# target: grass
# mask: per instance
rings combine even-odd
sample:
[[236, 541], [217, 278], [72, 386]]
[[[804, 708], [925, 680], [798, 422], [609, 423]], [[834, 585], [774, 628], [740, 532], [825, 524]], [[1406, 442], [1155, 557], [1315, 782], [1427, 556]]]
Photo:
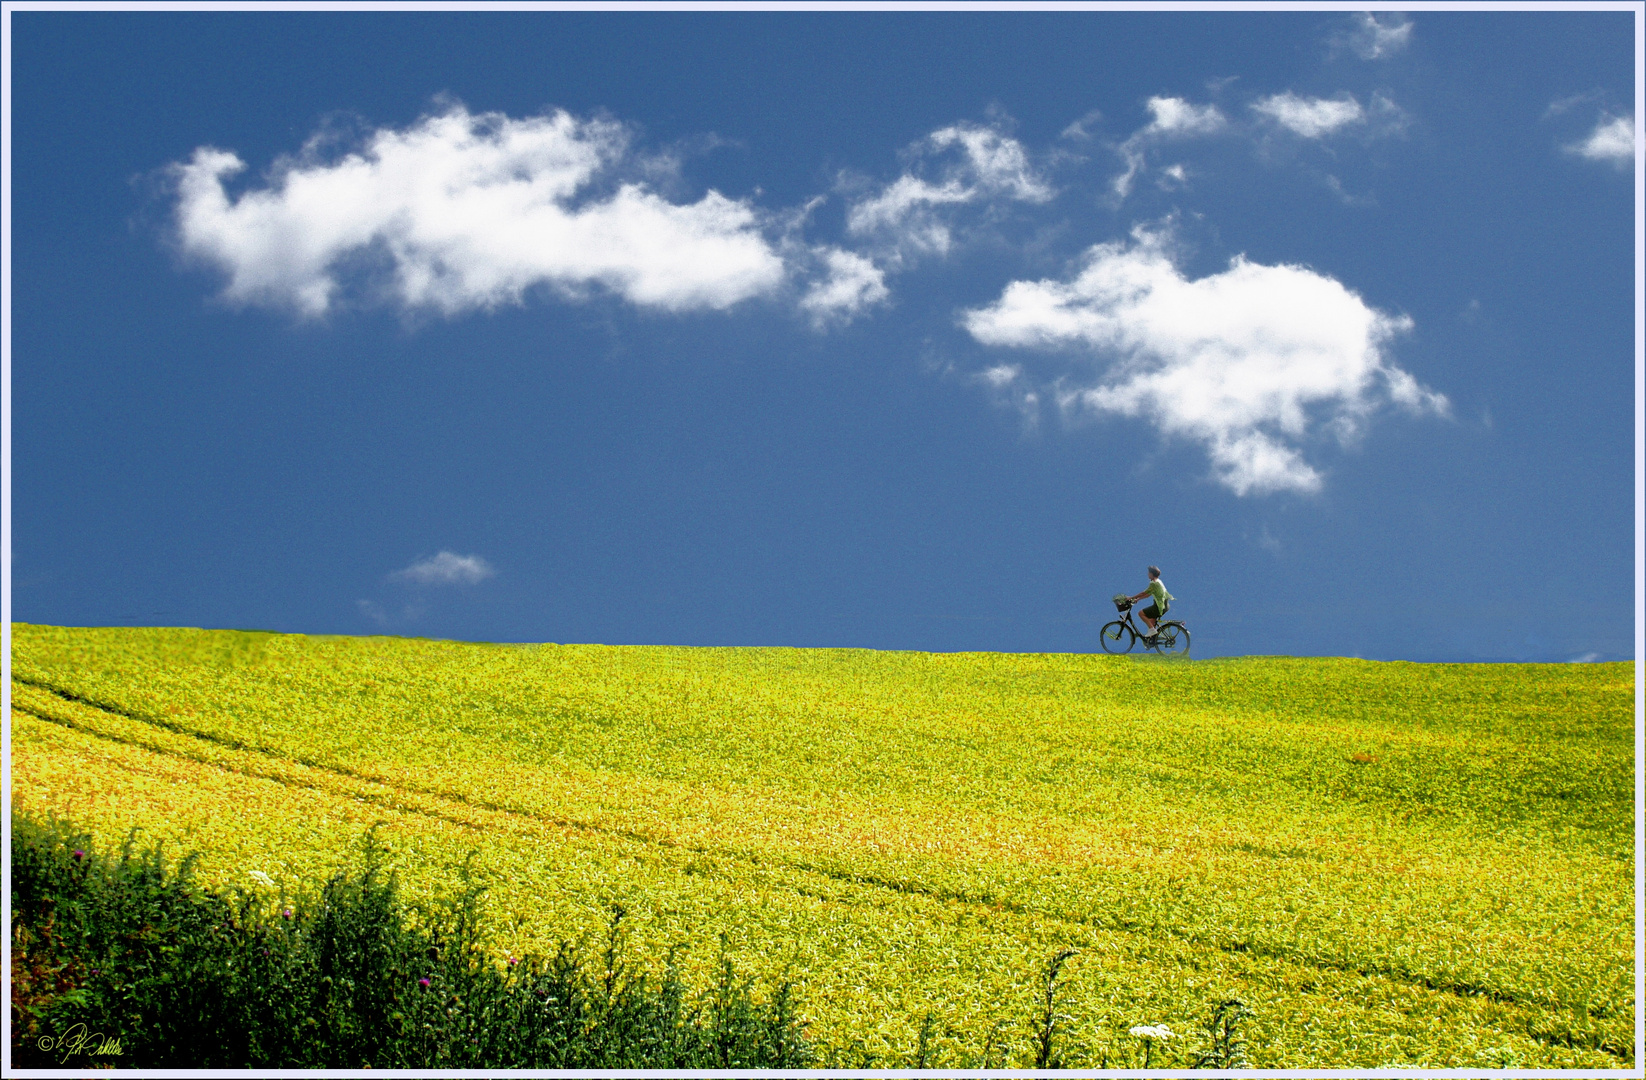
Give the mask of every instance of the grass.
[[[277, 890], [334, 875], [373, 823], [414, 904], [430, 904], [472, 852], [472, 874], [489, 884], [493, 949], [551, 955], [557, 941], [600, 934], [614, 903], [625, 906], [638, 960], [658, 978], [672, 950], [684, 986], [712, 986], [723, 954], [768, 994], [789, 974], [821, 1065], [1032, 1065], [1051, 1052], [1072, 1068], [1142, 1059], [1131, 1026], [1215, 1027], [1216, 1009], [1240, 1000], [1245, 1059], [1257, 1067], [1486, 1066], [1497, 1063], [1613, 1069], [1633, 1066], [1633, 665], [1422, 665], [1274, 658], [1185, 662], [1132, 657], [493, 645], [176, 630], [89, 630], [13, 625], [13, 803], [27, 812], [69, 814], [109, 845], [133, 829], [202, 854], [194, 872], [210, 887]], [[1189, 1065], [1216, 1049], [1211, 1034], [1147, 1046], [1154, 1066]], [[1032, 1019], [1052, 1014], [1067, 1036], [1048, 1052]], [[1046, 1000], [1048, 959], [1068, 948], [1054, 1006]]]

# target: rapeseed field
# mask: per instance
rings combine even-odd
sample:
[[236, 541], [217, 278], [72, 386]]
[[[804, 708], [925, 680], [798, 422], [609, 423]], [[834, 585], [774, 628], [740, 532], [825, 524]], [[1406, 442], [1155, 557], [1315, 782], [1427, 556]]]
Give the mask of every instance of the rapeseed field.
[[811, 1038], [840, 1066], [1032, 1066], [1047, 962], [1069, 948], [1056, 1003], [1063, 1064], [1080, 1067], [1187, 1064], [1211, 1009], [1232, 997], [1246, 1002], [1247, 1057], [1254, 1067], [1634, 1067], [1634, 665], [1433, 665], [1277, 657], [1186, 661], [1153, 657], [491, 644], [168, 629], [76, 629], [13, 624], [11, 733], [14, 807], [66, 816], [115, 846], [132, 830], [202, 856], [197, 874], [216, 887], [298, 892], [350, 863], [373, 824], [408, 894], [454, 890], [461, 866], [488, 885], [487, 911], [499, 960], [598, 932], [621, 903], [637, 947], [659, 965], [672, 949], [687, 980], [708, 981], [723, 952], [767, 985], [793, 980]]

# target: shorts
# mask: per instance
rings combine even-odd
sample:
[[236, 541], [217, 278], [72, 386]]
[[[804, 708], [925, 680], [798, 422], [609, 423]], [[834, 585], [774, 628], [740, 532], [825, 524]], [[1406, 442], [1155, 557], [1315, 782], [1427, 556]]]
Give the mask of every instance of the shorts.
[[[1140, 614], [1154, 620], [1159, 620], [1165, 612], [1159, 608], [1157, 604], [1151, 603], [1148, 607], [1141, 610]], [[1169, 603], [1167, 607], [1169, 610]]]

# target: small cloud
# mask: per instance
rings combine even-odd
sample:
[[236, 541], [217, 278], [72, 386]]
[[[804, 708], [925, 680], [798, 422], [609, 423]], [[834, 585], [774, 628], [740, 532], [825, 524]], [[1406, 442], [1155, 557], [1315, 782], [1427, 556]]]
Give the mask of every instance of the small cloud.
[[1156, 183], [1164, 190], [1173, 190], [1187, 186], [1187, 172], [1185, 166], [1180, 163], [1163, 169]]
[[480, 556], [460, 556], [448, 551], [442, 551], [433, 557], [417, 562], [406, 568], [389, 575], [390, 579], [428, 585], [474, 584], [495, 574], [495, 570]]
[[1003, 194], [1009, 198], [1032, 203], [1048, 202], [1054, 195], [1053, 189], [1035, 173], [1021, 144], [994, 128], [960, 124], [932, 133], [931, 143], [938, 151], [952, 146], [961, 148], [982, 193]]
[[1336, 99], [1304, 98], [1288, 91], [1260, 99], [1251, 105], [1252, 110], [1270, 119], [1280, 126], [1304, 138], [1319, 139], [1345, 126], [1358, 123], [1364, 119], [1365, 113], [1359, 102], [1350, 94]]
[[1361, 12], [1354, 15], [1352, 27], [1337, 35], [1333, 42], [1334, 50], [1347, 47], [1363, 60], [1377, 60], [1386, 59], [1402, 51], [1410, 44], [1413, 34], [1413, 23], [1404, 15], [1397, 13], [1384, 13], [1381, 17], [1368, 12]]
[[953, 177], [939, 185], [905, 174], [874, 196], [852, 206], [847, 213], [847, 231], [858, 236], [896, 230], [902, 246], [943, 254], [948, 251], [951, 240], [949, 225], [930, 214], [930, 208], [938, 205], [971, 202], [976, 196], [976, 190]]
[[1339, 178], [1331, 174], [1326, 174], [1324, 181], [1327, 187], [1345, 206], [1356, 207], [1368, 207], [1376, 205], [1376, 199], [1370, 195], [1357, 195], [1348, 191]]
[[1374, 92], [1371, 96], [1366, 111], [1366, 121], [1372, 133], [1377, 135], [1396, 136], [1402, 135], [1411, 124], [1410, 116], [1394, 101], [1382, 93]]
[[1090, 127], [1102, 119], [1102, 114], [1099, 110], [1093, 109], [1070, 124], [1060, 133], [1060, 138], [1084, 141], [1089, 141], [1092, 137]]
[[1147, 145], [1165, 140], [1215, 134], [1227, 127], [1227, 120], [1215, 105], [1198, 106], [1181, 98], [1154, 95], [1146, 103], [1152, 117], [1151, 122], [1137, 131], [1117, 148], [1126, 165], [1126, 170], [1113, 179], [1111, 186], [1118, 199], [1124, 199], [1130, 192], [1136, 178], [1145, 166]]
[[1156, 96], [1149, 99], [1147, 105], [1153, 115], [1151, 123], [1141, 130], [1140, 134], [1155, 135], [1190, 136], [1212, 134], [1226, 125], [1226, 119], [1215, 105], [1197, 106], [1180, 98]]
[[1575, 657], [1568, 662], [1573, 663], [1590, 663], [1599, 662], [1602, 658], [1602, 654], [1591, 651]]
[[1553, 100], [1544, 113], [1544, 119], [1561, 115], [1573, 108], [1581, 105], [1601, 103], [1606, 98], [1602, 91], [1591, 91], [1586, 93], [1571, 95]]
[[1055, 192], [1033, 167], [1023, 145], [996, 127], [961, 123], [937, 130], [912, 148], [918, 163], [934, 158], [943, 162], [935, 179], [927, 179], [910, 170], [877, 193], [848, 207], [847, 231], [857, 237], [875, 237], [889, 242], [894, 252], [947, 254], [952, 242], [950, 219], [938, 209], [1000, 199], [1040, 204], [1053, 199]]
[[814, 326], [820, 328], [832, 322], [848, 322], [867, 309], [885, 301], [889, 294], [883, 269], [862, 255], [832, 247], [815, 250], [828, 271], [826, 277], [813, 283], [800, 300], [799, 307], [811, 315]]
[[1630, 116], [1612, 117], [1603, 113], [1594, 130], [1584, 140], [1565, 146], [1566, 152], [1590, 160], [1609, 163], [1621, 169], [1633, 164], [1635, 157], [1635, 145], [1634, 118]]
[[998, 403], [1007, 405], [1016, 410], [1021, 418], [1025, 432], [1033, 431], [1038, 427], [1040, 407], [1040, 395], [1031, 382], [1023, 378], [1024, 372], [1020, 365], [1003, 363], [996, 365], [976, 374], [973, 378], [987, 385], [993, 393]]
[[1020, 365], [1000, 364], [983, 371], [980, 377], [991, 386], [997, 389], [1004, 388], [1018, 378], [1022, 371]]

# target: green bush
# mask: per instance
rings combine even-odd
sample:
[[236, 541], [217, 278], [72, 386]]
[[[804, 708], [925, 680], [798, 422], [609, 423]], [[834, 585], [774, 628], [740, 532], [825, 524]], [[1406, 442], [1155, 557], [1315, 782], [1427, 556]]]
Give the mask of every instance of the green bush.
[[369, 834], [360, 871], [331, 878], [314, 896], [284, 902], [242, 893], [227, 897], [193, 884], [191, 858], [169, 868], [160, 846], [138, 851], [133, 836], [114, 857], [94, 852], [90, 837], [61, 821], [15, 815], [12, 834], [13, 1064], [21, 1069], [99, 1064], [149, 1068], [311, 1067], [482, 1068], [732, 1068], [805, 1066], [816, 1059], [798, 1021], [792, 989], [785, 983], [762, 1003], [723, 956], [717, 983], [700, 995], [688, 994], [672, 963], [660, 979], [638, 972], [626, 955], [622, 908], [614, 908], [605, 945], [592, 966], [575, 944], [563, 944], [554, 956], [499, 963], [483, 949], [478, 887], [470, 885], [442, 912], [406, 911]]

